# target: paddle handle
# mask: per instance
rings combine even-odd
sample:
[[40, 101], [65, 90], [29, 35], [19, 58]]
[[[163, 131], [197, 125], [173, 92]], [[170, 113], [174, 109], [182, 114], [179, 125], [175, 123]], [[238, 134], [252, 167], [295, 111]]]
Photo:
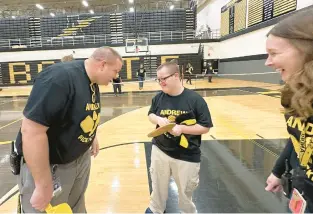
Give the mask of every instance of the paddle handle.
[[51, 204], [49, 203], [46, 209], [44, 210], [48, 213], [50, 213], [52, 209], [53, 208]]

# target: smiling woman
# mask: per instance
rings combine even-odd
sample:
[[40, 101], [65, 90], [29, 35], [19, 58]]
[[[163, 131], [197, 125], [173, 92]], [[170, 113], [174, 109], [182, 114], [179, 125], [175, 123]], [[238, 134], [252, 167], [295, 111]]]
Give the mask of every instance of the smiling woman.
[[297, 114], [302, 117], [310, 117], [313, 113], [312, 103], [313, 97], [313, 93], [309, 92], [312, 90], [313, 74], [313, 10], [311, 9], [290, 17], [281, 22], [268, 33], [267, 48], [269, 55], [265, 65], [272, 67], [280, 72], [283, 80], [287, 83], [283, 90], [282, 97], [283, 104], [288, 112], [292, 112]]
[[[313, 110], [312, 106], [313, 98], [312, 88], [313, 76], [313, 10], [309, 9], [298, 13], [287, 18], [275, 26], [268, 34], [268, 39], [266, 45], [269, 56], [265, 64], [278, 70], [281, 74], [282, 78], [286, 83], [282, 91], [281, 103], [285, 109], [285, 116], [287, 123], [287, 129], [290, 136], [289, 141], [276, 163], [272, 171], [272, 174], [268, 177], [266, 190], [273, 192], [279, 191], [283, 188], [285, 196], [291, 199], [289, 207], [292, 212], [299, 212], [293, 204], [298, 202], [293, 202], [298, 191], [301, 192], [301, 210], [308, 212], [313, 211], [313, 152], [313, 134], [312, 130], [313, 124]], [[294, 168], [293, 175], [288, 172]]]

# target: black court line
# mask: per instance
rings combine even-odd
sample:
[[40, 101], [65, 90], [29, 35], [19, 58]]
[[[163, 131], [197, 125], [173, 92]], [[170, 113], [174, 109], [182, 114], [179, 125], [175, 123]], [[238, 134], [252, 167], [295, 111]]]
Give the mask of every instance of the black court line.
[[209, 135], [214, 139], [216, 139], [213, 135]]
[[126, 143], [116, 144], [109, 146], [100, 148], [99, 150], [102, 150], [111, 148], [121, 146], [134, 144], [138, 144], [136, 143], [140, 144], [149, 143], [147, 142], [133, 142], [131, 143]]
[[255, 134], [258, 136], [263, 139], [265, 138], [263, 137], [258, 134]]

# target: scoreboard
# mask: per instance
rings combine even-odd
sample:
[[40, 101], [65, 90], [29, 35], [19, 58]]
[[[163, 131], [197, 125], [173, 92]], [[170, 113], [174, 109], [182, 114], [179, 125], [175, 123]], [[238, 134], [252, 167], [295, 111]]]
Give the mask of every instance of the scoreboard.
[[296, 10], [297, 4], [297, 0], [249, 0], [248, 13], [248, 27], [261, 23], [289, 12]]
[[230, 2], [221, 8], [221, 36], [225, 36], [236, 32], [246, 28], [266, 21], [287, 13], [296, 10], [297, 4], [297, 0], [231, 0]]
[[230, 2], [221, 9], [221, 36], [224, 36], [241, 30], [246, 28], [246, 14], [247, 0], [231, 0]]

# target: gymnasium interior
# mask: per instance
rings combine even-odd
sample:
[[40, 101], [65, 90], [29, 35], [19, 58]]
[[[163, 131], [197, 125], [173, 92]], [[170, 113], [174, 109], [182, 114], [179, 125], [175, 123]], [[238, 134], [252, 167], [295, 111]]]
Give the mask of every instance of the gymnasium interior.
[[[208, 104], [214, 126], [208, 133], [202, 136], [201, 153], [200, 182], [193, 195], [193, 200], [199, 213], [283, 213], [288, 211], [287, 200], [281, 192], [273, 194], [265, 191], [266, 181], [279, 155], [287, 142], [288, 136], [284, 116], [281, 112], [280, 90], [284, 83], [276, 71], [265, 66], [266, 54], [265, 44], [267, 32], [280, 21], [292, 14], [313, 7], [313, 0], [104, 0], [0, 0], [0, 202], [0, 213], [17, 213], [19, 191], [16, 177], [12, 174], [10, 166], [10, 156], [12, 147], [22, 123], [24, 109], [35, 78], [44, 69], [56, 63], [61, 63], [62, 57], [71, 55], [76, 61], [88, 58], [96, 48], [106, 46], [114, 48], [123, 58], [123, 66], [119, 74], [122, 80], [121, 93], [114, 94], [112, 83], [107, 86], [100, 86], [101, 98], [101, 118], [97, 133], [100, 146], [99, 156], [92, 158], [90, 179], [85, 196], [87, 212], [92, 213], [144, 213], [149, 204], [152, 187], [149, 169], [151, 162], [151, 138], [146, 135], [156, 128], [149, 120], [147, 115], [153, 98], [161, 89], [156, 79], [156, 69], [163, 63], [176, 59], [183, 74], [189, 62], [193, 68], [191, 83], [187, 83], [186, 78], [182, 80], [184, 86], [200, 94]], [[166, 213], [179, 213], [177, 188], [175, 181], [171, 178], [166, 209]], [[142, 63], [146, 71], [146, 77], [143, 83], [143, 89], [139, 87], [137, 72]], [[211, 65], [212, 75], [207, 74], [208, 65]]]

